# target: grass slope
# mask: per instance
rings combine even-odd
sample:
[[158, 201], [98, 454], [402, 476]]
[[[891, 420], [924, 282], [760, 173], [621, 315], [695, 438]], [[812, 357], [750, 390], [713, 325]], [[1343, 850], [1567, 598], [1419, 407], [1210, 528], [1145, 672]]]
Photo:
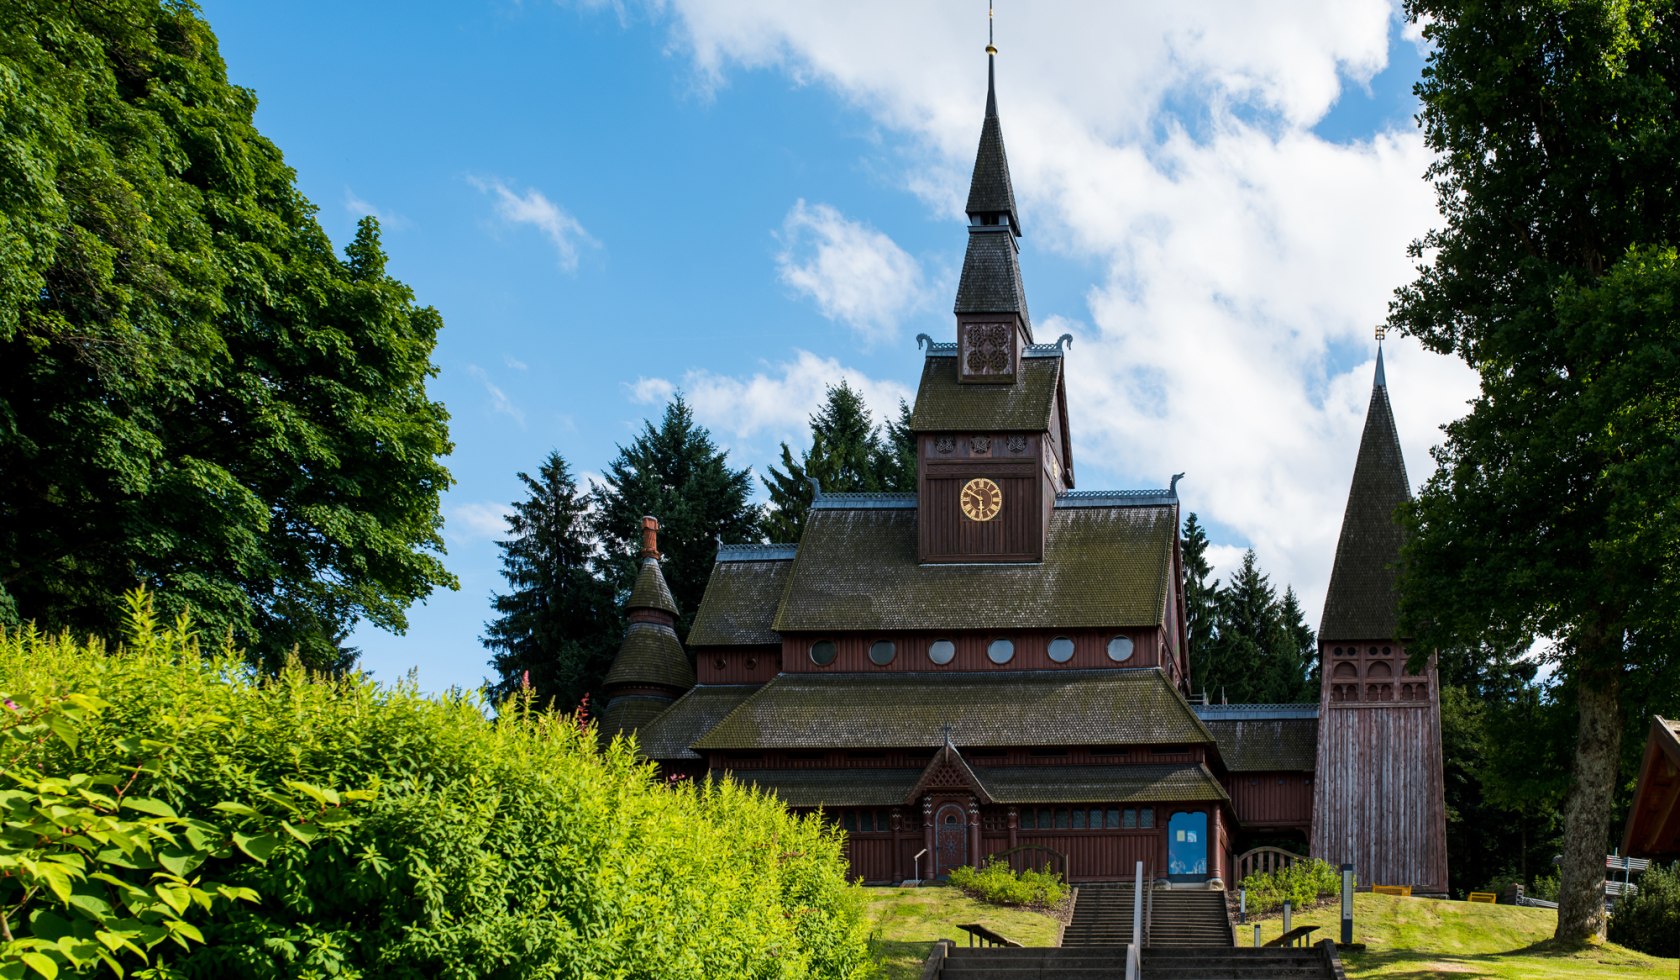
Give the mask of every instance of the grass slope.
[[1061, 922], [1054, 917], [1040, 913], [986, 904], [968, 897], [952, 887], [931, 885], [917, 888], [864, 888], [869, 901], [865, 914], [870, 924], [872, 950], [886, 980], [913, 980], [920, 977], [921, 965], [937, 939], [948, 938], [966, 946], [967, 936], [956, 928], [957, 924], [980, 923], [1003, 936], [1027, 946], [1056, 946]]
[[[1560, 950], [1550, 943], [1556, 912], [1543, 909], [1361, 894], [1355, 896], [1355, 941], [1368, 945], [1365, 953], [1344, 953], [1343, 960], [1350, 978], [1395, 978], [1399, 980], [1497, 978], [1515, 980], [1597, 980], [1671, 980], [1677, 975], [1677, 961], [1647, 956], [1612, 944], [1577, 950]], [[1292, 924], [1321, 926], [1314, 938], [1339, 938], [1340, 922], [1338, 904], [1294, 915]], [[1281, 934], [1281, 917], [1271, 916], [1261, 920], [1263, 942]], [[1236, 927], [1239, 945], [1252, 945], [1253, 931], [1252, 924]]]

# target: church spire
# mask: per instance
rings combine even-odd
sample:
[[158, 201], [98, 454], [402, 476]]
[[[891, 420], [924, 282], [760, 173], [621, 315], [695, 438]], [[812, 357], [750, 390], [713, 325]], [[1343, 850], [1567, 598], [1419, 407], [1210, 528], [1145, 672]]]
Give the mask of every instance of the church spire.
[[1396, 509], [1412, 497], [1388, 393], [1379, 336], [1379, 348], [1371, 396], [1345, 511], [1319, 632], [1320, 642], [1398, 640], [1397, 566], [1405, 536], [1396, 516]]
[[995, 73], [996, 47], [988, 43], [988, 87], [986, 107], [966, 208], [970, 221], [968, 243], [954, 307], [957, 316], [961, 366], [959, 380], [965, 383], [1012, 383], [1016, 379], [1023, 348], [1032, 343], [1031, 326], [1018, 258], [1020, 227], [997, 108]]

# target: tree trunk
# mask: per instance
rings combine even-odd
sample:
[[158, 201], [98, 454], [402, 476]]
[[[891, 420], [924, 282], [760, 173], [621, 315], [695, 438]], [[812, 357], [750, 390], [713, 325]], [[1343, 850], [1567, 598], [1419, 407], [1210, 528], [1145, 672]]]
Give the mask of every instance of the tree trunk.
[[1613, 789], [1618, 771], [1623, 715], [1620, 702], [1621, 654], [1614, 639], [1594, 649], [1579, 649], [1577, 658], [1592, 665], [1577, 675], [1578, 729], [1572, 784], [1565, 806], [1564, 843], [1556, 939], [1567, 944], [1587, 943], [1604, 937], [1607, 921], [1604, 908], [1606, 851]]

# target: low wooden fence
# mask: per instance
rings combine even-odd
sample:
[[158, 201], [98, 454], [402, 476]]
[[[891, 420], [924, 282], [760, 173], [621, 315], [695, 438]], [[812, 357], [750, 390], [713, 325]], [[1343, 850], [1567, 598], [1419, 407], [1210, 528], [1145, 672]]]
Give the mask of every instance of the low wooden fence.
[[1307, 856], [1294, 853], [1281, 848], [1266, 846], [1252, 849], [1237, 856], [1235, 860], [1236, 875], [1235, 880], [1239, 883], [1251, 874], [1268, 874], [1292, 865], [1297, 862], [1307, 860]]

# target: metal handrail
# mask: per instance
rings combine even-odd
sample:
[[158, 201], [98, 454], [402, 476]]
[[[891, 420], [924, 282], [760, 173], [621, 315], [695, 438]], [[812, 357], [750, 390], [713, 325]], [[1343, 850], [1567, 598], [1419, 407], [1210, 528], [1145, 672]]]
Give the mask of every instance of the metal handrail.
[[1125, 976], [1127, 980], [1141, 980], [1141, 967], [1139, 946], [1135, 942], [1127, 945]]
[[[916, 854], [913, 859], [913, 871], [917, 876], [914, 880], [919, 884], [926, 879], [920, 878], [920, 859], [928, 853], [928, 849], [924, 848]], [[930, 872], [932, 871], [931, 862], [930, 863]]]

